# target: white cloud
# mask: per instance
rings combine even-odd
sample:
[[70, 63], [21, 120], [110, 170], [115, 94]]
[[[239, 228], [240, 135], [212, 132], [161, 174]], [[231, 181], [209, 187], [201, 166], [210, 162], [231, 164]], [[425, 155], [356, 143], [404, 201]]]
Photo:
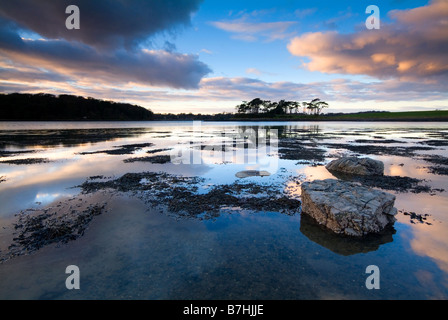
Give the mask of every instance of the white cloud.
[[237, 19], [222, 21], [214, 21], [210, 23], [217, 28], [232, 33], [232, 38], [245, 41], [256, 41], [263, 38], [266, 41], [272, 41], [281, 39], [290, 38], [295, 32], [288, 32], [288, 29], [297, 24], [297, 21], [288, 21], [266, 22], [255, 22], [251, 20], [249, 15], [245, 15]]
[[213, 52], [209, 50], [204, 48], [205, 49], [201, 49], [200, 52], [203, 52], [207, 54], [212, 55], [213, 53]]
[[305, 9], [298, 9], [294, 11], [295, 16], [296, 16], [300, 19], [302, 19], [315, 13], [318, 9], [316, 8], [309, 8]]

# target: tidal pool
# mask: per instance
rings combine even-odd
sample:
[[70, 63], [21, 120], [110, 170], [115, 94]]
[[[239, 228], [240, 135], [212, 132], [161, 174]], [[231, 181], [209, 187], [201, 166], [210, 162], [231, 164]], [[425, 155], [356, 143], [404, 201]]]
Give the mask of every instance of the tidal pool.
[[[448, 299], [448, 188], [446, 172], [448, 165], [448, 123], [259, 122], [9, 122], [1, 122], [0, 130], [0, 299], [285, 299]], [[323, 229], [300, 212], [300, 184], [305, 181], [335, 177], [323, 166], [334, 158], [345, 154], [368, 156], [384, 162], [387, 181], [371, 185], [396, 195], [397, 221], [387, 232], [360, 240], [336, 236]], [[72, 218], [90, 206], [100, 204], [105, 210], [86, 222], [83, 234], [68, 242], [43, 243], [37, 250], [24, 250], [18, 244], [18, 217], [64, 212]], [[68, 276], [65, 272], [68, 265], [77, 265], [80, 271], [80, 290], [67, 290], [65, 283]], [[376, 264], [380, 271], [380, 289], [366, 289], [366, 267]], [[262, 143], [267, 138], [279, 137], [276, 142]], [[284, 204], [283, 211], [276, 204]]]

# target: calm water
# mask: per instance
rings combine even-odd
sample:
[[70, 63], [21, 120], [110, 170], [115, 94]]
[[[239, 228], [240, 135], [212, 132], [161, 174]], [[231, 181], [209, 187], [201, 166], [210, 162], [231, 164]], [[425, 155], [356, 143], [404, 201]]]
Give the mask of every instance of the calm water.
[[[241, 211], [224, 212], [214, 219], [180, 219], [150, 207], [137, 198], [123, 194], [84, 195], [92, 202], [108, 202], [108, 211], [94, 219], [83, 237], [66, 245], [45, 247], [33, 254], [17, 257], [0, 264], [0, 299], [448, 299], [448, 191], [418, 193], [389, 191], [397, 195], [395, 208], [427, 215], [429, 224], [412, 221], [409, 216], [399, 213], [392, 233], [364, 241], [348, 240], [328, 233], [300, 214], [289, 215], [276, 212], [261, 212]], [[348, 151], [331, 143], [362, 145], [369, 141], [378, 146], [396, 147], [423, 146], [422, 141], [436, 141], [432, 148], [416, 150], [414, 156], [379, 154], [367, 156], [384, 161], [386, 175], [420, 178], [433, 188], [448, 190], [447, 176], [430, 173], [425, 155], [448, 157], [448, 123], [272, 123], [213, 122], [202, 123], [200, 132], [190, 122], [158, 122], [20, 123], [0, 123], [0, 161], [34, 158], [47, 159], [46, 163], [24, 164], [0, 164], [0, 251], [6, 251], [16, 213], [28, 209], [40, 209], [79, 197], [80, 189], [75, 187], [90, 177], [100, 175], [108, 179], [117, 178], [128, 172], [152, 171], [204, 178], [204, 187], [241, 181], [271, 186], [285, 190], [293, 197], [300, 197], [300, 181], [334, 177], [323, 167], [329, 160]], [[326, 150], [326, 159], [312, 163], [287, 159], [272, 150], [257, 164], [235, 163], [234, 158], [199, 150], [200, 164], [124, 162], [128, 158], [148, 155], [146, 151], [202, 145], [213, 145], [223, 132], [240, 132], [249, 129], [278, 130], [281, 139], [295, 139]], [[67, 290], [65, 286], [65, 267], [77, 264], [81, 273], [81, 290]], [[377, 265], [380, 270], [380, 290], [368, 290], [365, 285], [368, 265]], [[154, 144], [127, 154], [92, 153], [138, 142]], [[235, 173], [250, 169], [267, 170], [270, 176], [238, 178]], [[168, 150], [154, 154], [169, 154]]]

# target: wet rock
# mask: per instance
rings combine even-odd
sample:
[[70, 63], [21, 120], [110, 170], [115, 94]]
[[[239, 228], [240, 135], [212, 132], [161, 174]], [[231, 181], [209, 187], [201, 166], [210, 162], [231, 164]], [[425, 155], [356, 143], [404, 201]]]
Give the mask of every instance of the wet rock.
[[280, 159], [293, 160], [309, 161], [320, 162], [325, 161], [325, 157], [326, 151], [320, 147], [316, 147], [313, 143], [309, 144], [299, 140], [293, 139], [281, 139], [278, 146], [279, 150], [278, 149]]
[[348, 157], [343, 157], [332, 161], [326, 165], [327, 170], [332, 171], [342, 172], [355, 175], [384, 175], [384, 165], [381, 161], [368, 158]]
[[157, 153], [161, 152], [168, 151], [172, 150], [172, 148], [162, 148], [158, 149], [154, 149], [146, 151], [146, 153], [150, 154]]
[[167, 202], [169, 210], [174, 213], [185, 213], [184, 217], [201, 217], [205, 219], [209, 219], [218, 216], [221, 210], [225, 208], [231, 211], [234, 210], [239, 211], [242, 209], [253, 211], [270, 211], [279, 212], [290, 215], [294, 215], [300, 208], [300, 201], [293, 199], [281, 194], [274, 197], [266, 193], [272, 188], [268, 186], [262, 187], [254, 184], [242, 185], [236, 183], [229, 185], [214, 186], [211, 190], [204, 194], [196, 194], [186, 189], [176, 188], [172, 190], [172, 195], [162, 201]]
[[17, 151], [19, 150], [12, 151], [0, 150], [0, 157], [7, 157], [21, 155], [21, 154], [34, 153], [38, 151], [36, 150], [23, 150]]
[[446, 157], [439, 155], [433, 154], [435, 155], [432, 154], [428, 155], [421, 156], [421, 159], [427, 162], [429, 162], [433, 164], [442, 165], [448, 165], [448, 157]]
[[349, 143], [323, 143], [322, 146], [333, 149], [343, 149], [348, 150], [354, 153], [360, 154], [371, 155], [383, 155], [408, 157], [412, 157], [416, 156], [415, 151], [430, 150], [434, 150], [434, 147], [426, 146], [389, 146], [374, 144], [358, 144], [360, 145]]
[[148, 162], [156, 164], [164, 164], [170, 162], [171, 162], [171, 156], [169, 155], [156, 155], [158, 156], [153, 156], [141, 157], [131, 158], [123, 160], [125, 163], [142, 162]]
[[381, 175], [382, 176], [355, 175], [342, 172], [331, 171], [332, 175], [341, 180], [349, 181], [353, 182], [357, 182], [364, 186], [368, 187], [379, 188], [385, 190], [389, 190], [399, 192], [426, 193], [434, 194], [437, 192], [443, 192], [445, 189], [437, 188], [433, 188], [425, 183], [424, 185], [424, 180], [410, 177], [395, 176]]
[[439, 155], [425, 155], [420, 158], [425, 161], [434, 164], [433, 166], [428, 166], [427, 168], [429, 173], [439, 175], [448, 175], [448, 157], [446, 157]]
[[440, 140], [437, 139], [433, 140], [427, 140], [418, 142], [421, 144], [424, 144], [432, 146], [448, 146], [448, 140]]
[[[62, 214], [59, 210], [54, 211], [49, 208], [41, 211], [37, 210], [28, 210], [19, 214], [19, 218], [14, 225], [15, 233], [14, 242], [8, 247], [10, 256], [18, 256], [36, 251], [43, 247], [54, 243], [63, 244], [75, 240], [83, 235], [89, 224], [94, 217], [103, 213], [106, 205], [94, 204], [81, 211], [75, 210], [70, 210]], [[0, 262], [6, 258], [0, 257]]]
[[432, 174], [441, 175], [448, 175], [448, 167], [446, 166], [430, 166], [426, 168], [428, 168], [428, 172]]
[[248, 177], [261, 176], [261, 177], [265, 176], [269, 176], [271, 175], [270, 173], [266, 171], [252, 170], [246, 170], [238, 172], [234, 175], [239, 178], [244, 178]]
[[385, 139], [381, 137], [374, 137], [378, 139], [379, 140], [365, 139], [357, 139], [353, 141], [356, 143], [377, 143], [381, 144], [398, 143], [407, 143], [402, 141], [390, 139]]
[[78, 186], [84, 194], [91, 193], [99, 190], [112, 189], [123, 192], [146, 191], [151, 191], [158, 193], [171, 190], [173, 185], [184, 184], [191, 188], [201, 180], [196, 177], [186, 177], [171, 175], [165, 173], [149, 172], [142, 172], [140, 173], [128, 173], [114, 180], [96, 181], [89, 180]]
[[[141, 173], [128, 173], [117, 179], [106, 181], [87, 181], [79, 186], [85, 194], [108, 188], [122, 192], [131, 192], [153, 206], [165, 205], [174, 216], [185, 218], [200, 218], [207, 219], [216, 217], [220, 211], [226, 209], [230, 211], [244, 209], [251, 211], [273, 211], [292, 215], [300, 210], [300, 201], [289, 197], [273, 185], [262, 185], [251, 183], [235, 183], [227, 185], [210, 185], [208, 189], [203, 188], [204, 179], [197, 177], [187, 177], [172, 175], [165, 173], [145, 172]], [[197, 193], [200, 187], [207, 192]]]
[[102, 175], [96, 175], [94, 176], [90, 176], [89, 179], [91, 180], [104, 179], [104, 176]]
[[363, 236], [372, 233], [378, 233], [384, 230], [387, 225], [392, 224], [395, 220], [394, 216], [398, 211], [394, 208], [395, 196], [392, 194], [364, 187], [355, 183], [336, 180], [337, 179], [326, 179], [303, 183], [301, 187], [302, 191], [302, 212], [309, 215], [316, 220], [319, 224], [323, 225], [336, 233], [352, 236]]
[[428, 225], [432, 225], [432, 223], [426, 221], [429, 214], [420, 214], [413, 212], [409, 212], [400, 210], [399, 212], [410, 217], [410, 222], [413, 223], [423, 223]]

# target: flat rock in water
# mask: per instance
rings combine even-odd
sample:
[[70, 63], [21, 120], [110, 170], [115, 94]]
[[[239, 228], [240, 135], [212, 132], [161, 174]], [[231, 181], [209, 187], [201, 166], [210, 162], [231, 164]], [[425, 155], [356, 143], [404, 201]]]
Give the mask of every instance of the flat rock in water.
[[244, 170], [246, 171], [241, 171], [237, 173], [236, 172], [236, 177], [241, 178], [251, 177], [256, 176], [270, 176], [270, 173], [266, 171], [252, 170]]
[[355, 175], [384, 175], [384, 165], [381, 161], [368, 158], [348, 157], [344, 157], [332, 161], [326, 165], [327, 170], [332, 171], [342, 172]]
[[355, 183], [331, 179], [304, 182], [301, 187], [302, 193], [302, 212], [314, 218], [319, 224], [323, 225], [338, 234], [343, 234], [351, 236], [362, 236], [372, 233], [379, 233], [388, 225], [394, 223], [397, 210], [394, 206], [395, 195], [381, 191], [364, 187]]

